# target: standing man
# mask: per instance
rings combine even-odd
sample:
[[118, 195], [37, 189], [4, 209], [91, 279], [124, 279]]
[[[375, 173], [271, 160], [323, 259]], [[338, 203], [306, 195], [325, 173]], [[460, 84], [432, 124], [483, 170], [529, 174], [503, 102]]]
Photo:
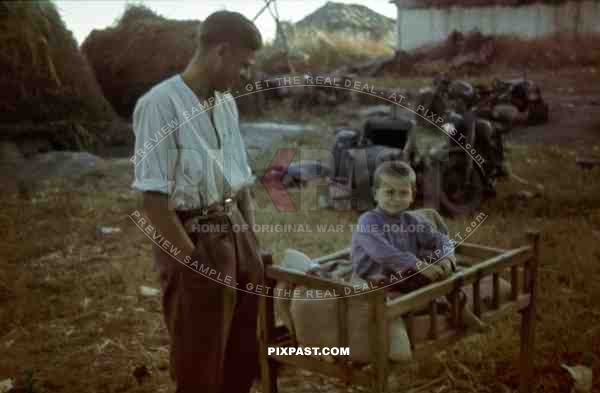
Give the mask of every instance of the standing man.
[[247, 291], [250, 283], [255, 287], [263, 281], [263, 266], [257, 251], [257, 240], [252, 230], [233, 230], [248, 225], [252, 228], [254, 220], [250, 187], [254, 181], [248, 162], [244, 143], [240, 135], [238, 111], [233, 97], [226, 91], [239, 84], [240, 78], [254, 63], [254, 52], [262, 46], [262, 38], [255, 25], [239, 13], [220, 11], [209, 16], [201, 25], [197, 50], [185, 71], [156, 85], [137, 102], [133, 118], [136, 158], [134, 189], [143, 192], [144, 211], [149, 221], [165, 240], [181, 251], [175, 256], [154, 244], [154, 258], [160, 276], [164, 317], [170, 338], [170, 354], [171, 376], [175, 380], [177, 393], [247, 393], [259, 371], [257, 333], [258, 295]]

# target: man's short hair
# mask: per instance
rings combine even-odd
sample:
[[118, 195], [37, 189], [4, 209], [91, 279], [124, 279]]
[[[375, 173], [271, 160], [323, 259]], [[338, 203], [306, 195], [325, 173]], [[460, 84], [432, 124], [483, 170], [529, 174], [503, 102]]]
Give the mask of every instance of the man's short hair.
[[202, 48], [208, 49], [215, 45], [222, 43], [228, 43], [234, 46], [246, 49], [257, 50], [262, 47], [262, 37], [255, 24], [240, 13], [227, 11], [217, 11], [206, 18], [202, 23], [199, 30], [199, 43]]
[[406, 180], [413, 190], [413, 192], [416, 191], [416, 173], [410, 165], [402, 161], [396, 160], [391, 160], [389, 161], [385, 161], [377, 167], [374, 173], [374, 182], [373, 186], [375, 190], [381, 186], [382, 181], [381, 177], [384, 176], [399, 178]]

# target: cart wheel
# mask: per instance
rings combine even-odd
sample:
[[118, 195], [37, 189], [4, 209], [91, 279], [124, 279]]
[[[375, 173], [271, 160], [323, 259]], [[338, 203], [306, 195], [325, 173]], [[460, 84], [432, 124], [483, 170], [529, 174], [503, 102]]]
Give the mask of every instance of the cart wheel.
[[465, 169], [468, 158], [463, 155], [452, 154], [447, 162], [443, 164], [441, 171], [440, 205], [447, 213], [453, 216], [458, 216], [471, 213], [480, 207], [483, 197], [484, 188], [483, 184], [483, 180], [480, 173], [474, 163], [468, 180], [466, 178]]

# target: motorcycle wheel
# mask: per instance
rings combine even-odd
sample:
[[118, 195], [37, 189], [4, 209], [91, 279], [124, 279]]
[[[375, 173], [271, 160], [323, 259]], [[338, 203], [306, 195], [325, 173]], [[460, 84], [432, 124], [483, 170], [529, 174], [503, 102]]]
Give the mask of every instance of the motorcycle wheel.
[[448, 161], [443, 163], [440, 172], [440, 204], [443, 210], [452, 216], [459, 216], [472, 213], [479, 208], [483, 199], [484, 189], [484, 184], [480, 173], [474, 165], [471, 171], [469, 178], [467, 180], [465, 171], [467, 159], [463, 154], [454, 154], [450, 156]]
[[[437, 126], [433, 124], [427, 119], [427, 114], [433, 113], [438, 116], [442, 116], [445, 112], [447, 107], [443, 99], [439, 96], [431, 93], [426, 94], [421, 96], [417, 102], [417, 112], [415, 112], [415, 118], [416, 122], [419, 127], [428, 128], [433, 128]], [[427, 112], [418, 109], [421, 105]]]
[[549, 108], [547, 103], [543, 101], [535, 101], [537, 102], [530, 103], [528, 121], [529, 125], [537, 125], [546, 123], [549, 119]]

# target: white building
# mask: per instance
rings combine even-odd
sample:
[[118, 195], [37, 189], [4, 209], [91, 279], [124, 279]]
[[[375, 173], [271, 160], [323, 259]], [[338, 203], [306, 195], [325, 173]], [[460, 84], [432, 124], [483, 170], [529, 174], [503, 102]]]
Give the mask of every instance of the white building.
[[[456, 2], [449, 0], [441, 0], [435, 4], [443, 5], [432, 7], [430, 0], [391, 0], [397, 7], [397, 49], [408, 50], [427, 44], [443, 40], [454, 30], [464, 32], [478, 30], [485, 34], [515, 34], [527, 38], [538, 37], [557, 32], [571, 32], [575, 33], [592, 32], [600, 32], [600, 0], [577, 1], [570, 1], [555, 5], [540, 3], [518, 6], [501, 6], [492, 0], [466, 0], [462, 2]], [[464, 4], [459, 7], [451, 4]], [[470, 6], [465, 4], [477, 4]]]

